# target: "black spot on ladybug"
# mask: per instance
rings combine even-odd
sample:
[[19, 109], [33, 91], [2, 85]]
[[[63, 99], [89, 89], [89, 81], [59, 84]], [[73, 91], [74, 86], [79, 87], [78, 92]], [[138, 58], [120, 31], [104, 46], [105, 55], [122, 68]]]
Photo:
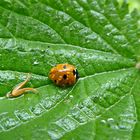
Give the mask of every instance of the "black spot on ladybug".
[[56, 83], [56, 79], [54, 82]]
[[66, 69], [66, 65], [64, 65], [63, 68]]
[[67, 75], [65, 73], [63, 76], [63, 79], [66, 79], [67, 77]]

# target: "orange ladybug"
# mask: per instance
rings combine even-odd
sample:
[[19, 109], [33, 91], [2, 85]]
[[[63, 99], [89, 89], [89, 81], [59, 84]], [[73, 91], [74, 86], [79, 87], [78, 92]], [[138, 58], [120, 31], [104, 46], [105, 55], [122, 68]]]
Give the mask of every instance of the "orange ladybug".
[[54, 67], [50, 70], [49, 77], [56, 85], [61, 86], [70, 86], [76, 83], [76, 82], [79, 77], [79, 75], [77, 69], [72, 65], [65, 63], [67, 64], [59, 64]]

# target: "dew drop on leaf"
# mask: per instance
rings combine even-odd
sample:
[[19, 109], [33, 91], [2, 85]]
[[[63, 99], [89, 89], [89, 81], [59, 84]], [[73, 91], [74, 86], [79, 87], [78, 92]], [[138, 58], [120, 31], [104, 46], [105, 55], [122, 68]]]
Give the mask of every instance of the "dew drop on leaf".
[[33, 65], [39, 65], [40, 62], [36, 60], [33, 62]]

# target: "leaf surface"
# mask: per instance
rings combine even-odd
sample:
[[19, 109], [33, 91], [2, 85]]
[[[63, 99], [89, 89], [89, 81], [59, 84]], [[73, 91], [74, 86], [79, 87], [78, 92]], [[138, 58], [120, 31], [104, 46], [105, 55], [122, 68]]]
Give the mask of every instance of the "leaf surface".
[[[120, 6], [116, 1], [102, 0], [91, 0], [87, 1], [81, 0], [35, 0], [29, 1], [23, 0], [11, 1], [4, 0], [0, 2], [0, 93], [0, 139], [3, 140], [21, 139], [26, 140], [30, 139], [35, 140], [57, 139], [68, 140], [74, 139], [85, 140], [88, 138], [90, 140], [110, 140], [114, 139], [123, 140], [135, 140], [140, 139], [139, 131], [140, 127], [140, 85], [139, 58], [140, 50], [138, 21], [138, 17], [136, 12], [129, 13], [128, 6], [125, 2]], [[80, 74], [80, 78], [74, 86], [63, 88], [55, 86], [48, 78], [48, 74], [51, 68], [60, 63], [69, 63], [76, 66]], [[31, 81], [26, 86], [34, 87], [38, 90], [38, 94], [29, 93], [19, 97], [10, 99], [4, 98], [7, 92], [11, 91], [14, 86], [26, 79], [27, 73], [32, 73]]]

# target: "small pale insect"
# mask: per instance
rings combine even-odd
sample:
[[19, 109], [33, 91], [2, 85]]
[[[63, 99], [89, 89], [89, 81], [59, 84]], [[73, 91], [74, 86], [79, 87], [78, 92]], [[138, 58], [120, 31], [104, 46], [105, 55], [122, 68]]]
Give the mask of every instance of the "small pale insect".
[[27, 87], [28, 88], [23, 88], [24, 85], [28, 82], [30, 78], [30, 74], [29, 73], [26, 79], [26, 80], [14, 87], [12, 91], [9, 93], [7, 93], [6, 97], [16, 97], [21, 95], [28, 91], [31, 91], [36, 92], [37, 90], [36, 89]]
[[59, 64], [54, 67], [50, 70], [49, 77], [56, 85], [61, 86], [69, 86], [74, 85], [79, 77], [78, 71], [77, 70], [75, 66], [65, 63], [66, 64]]

